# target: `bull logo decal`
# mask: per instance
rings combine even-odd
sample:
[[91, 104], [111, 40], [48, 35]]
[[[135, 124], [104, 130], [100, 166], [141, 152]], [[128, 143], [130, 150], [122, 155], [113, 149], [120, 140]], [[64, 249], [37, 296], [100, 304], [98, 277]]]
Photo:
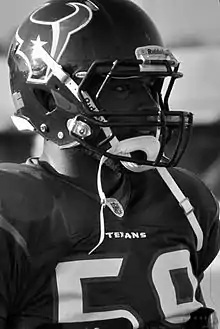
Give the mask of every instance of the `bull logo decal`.
[[[17, 48], [16, 53], [24, 59], [28, 67], [29, 71], [27, 80], [31, 82], [39, 82], [46, 83], [50, 77], [51, 71], [43, 61], [41, 58], [36, 58], [33, 54], [33, 48], [38, 45], [42, 46], [55, 61], [58, 63], [66, 48], [72, 34], [74, 34], [81, 30], [88, 25], [92, 18], [93, 14], [92, 9], [88, 6], [84, 4], [75, 2], [68, 2], [63, 4], [62, 12], [57, 6], [57, 3], [49, 3], [44, 5], [32, 13], [28, 22], [26, 22], [25, 27], [21, 26], [21, 28], [17, 30], [16, 39], [19, 45]], [[46, 15], [47, 21], [43, 20]]]

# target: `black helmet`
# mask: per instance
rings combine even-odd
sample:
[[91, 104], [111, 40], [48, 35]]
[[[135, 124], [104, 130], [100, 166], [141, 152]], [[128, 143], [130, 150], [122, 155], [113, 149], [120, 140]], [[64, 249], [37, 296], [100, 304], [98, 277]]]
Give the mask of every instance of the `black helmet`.
[[[46, 3], [32, 12], [18, 29], [10, 48], [8, 59], [10, 74], [11, 90], [16, 109], [13, 121], [19, 129], [31, 129], [36, 131], [46, 139], [51, 140], [62, 148], [76, 147], [80, 144], [97, 153], [121, 160], [123, 163], [129, 161], [141, 165], [168, 166], [175, 165], [180, 159], [187, 144], [192, 123], [192, 114], [187, 112], [169, 110], [168, 99], [175, 79], [182, 76], [178, 71], [179, 63], [169, 50], [164, 48], [160, 35], [154, 24], [147, 14], [135, 4], [128, 0], [80, 0], [76, 1], [54, 0]], [[151, 88], [159, 105], [157, 110], [127, 112], [118, 110], [113, 113], [100, 106], [99, 99], [102, 92], [107, 88], [111, 79], [144, 79], [152, 76], [154, 83]], [[117, 130], [129, 125], [136, 126], [140, 125], [140, 120], [136, 122], [135, 117], [141, 117], [141, 125], [145, 130], [149, 127], [156, 126], [157, 130], [157, 150], [154, 156], [143, 159], [133, 158], [131, 153], [116, 150]], [[160, 94], [165, 77], [171, 78], [164, 97]], [[172, 151], [168, 148], [168, 158], [165, 154], [168, 143], [175, 134], [175, 143], [170, 142]], [[129, 116], [135, 119], [128, 122], [122, 119]], [[96, 92], [91, 93], [91, 87], [96, 84]], [[145, 142], [140, 135], [140, 143]], [[27, 125], [23, 124], [24, 118]]]

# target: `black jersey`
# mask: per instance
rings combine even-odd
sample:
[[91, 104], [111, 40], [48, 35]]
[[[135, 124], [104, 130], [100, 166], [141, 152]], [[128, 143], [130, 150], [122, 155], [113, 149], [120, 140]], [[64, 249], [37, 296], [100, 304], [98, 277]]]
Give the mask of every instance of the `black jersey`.
[[116, 216], [107, 206], [104, 210], [104, 241], [95, 249], [100, 237], [100, 204], [98, 195], [90, 193], [75, 185], [74, 181], [56, 173], [36, 162], [30, 161], [26, 164], [0, 164], [0, 328], [21, 329], [34, 329], [42, 325], [60, 324], [60, 328], [99, 328], [112, 329], [143, 328], [152, 323], [180, 323], [188, 320], [189, 314], [204, 305], [199, 286], [203, 273], [219, 251], [219, 227], [218, 206], [212, 194], [196, 176], [180, 169], [168, 169], [171, 175], [192, 204], [198, 225], [202, 233], [202, 244], [198, 251], [197, 244], [197, 237], [183, 210], [179, 205], [176, 199], [155, 169], [138, 174], [127, 173], [120, 186], [111, 197], [122, 204], [125, 212], [123, 217]]

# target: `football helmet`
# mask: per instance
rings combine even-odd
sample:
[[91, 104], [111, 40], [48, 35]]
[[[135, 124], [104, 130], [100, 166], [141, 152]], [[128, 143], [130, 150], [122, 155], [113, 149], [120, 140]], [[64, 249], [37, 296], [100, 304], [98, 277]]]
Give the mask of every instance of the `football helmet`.
[[[32, 12], [17, 30], [11, 45], [8, 57], [11, 91], [16, 110], [12, 120], [20, 130], [29, 129], [37, 132], [45, 138], [57, 144], [61, 148], [68, 148], [80, 145], [97, 153], [120, 161], [129, 169], [135, 171], [146, 166], [173, 166], [177, 164], [185, 149], [189, 139], [192, 123], [192, 113], [180, 111], [170, 111], [168, 101], [175, 80], [183, 75], [179, 71], [179, 63], [172, 53], [164, 47], [159, 33], [154, 23], [146, 13], [130, 0], [51, 0]], [[118, 92], [123, 91], [125, 83], [129, 87], [141, 85], [145, 91], [147, 104], [127, 109], [123, 105], [106, 106], [106, 102], [102, 102], [103, 95], [108, 94], [109, 89], [115, 82], [119, 83], [116, 88]], [[166, 90], [162, 93], [165, 78], [169, 78]], [[126, 104], [131, 104], [128, 96]], [[107, 102], [114, 102], [114, 97]]]

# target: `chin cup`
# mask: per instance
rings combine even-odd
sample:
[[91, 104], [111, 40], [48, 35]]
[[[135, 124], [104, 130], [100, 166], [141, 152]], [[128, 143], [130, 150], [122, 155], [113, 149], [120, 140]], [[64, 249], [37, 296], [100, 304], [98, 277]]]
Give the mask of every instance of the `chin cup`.
[[[153, 161], [157, 158], [160, 148], [160, 143], [156, 137], [152, 136], [140, 136], [138, 137], [130, 138], [125, 140], [119, 141], [115, 146], [108, 150], [109, 153], [111, 153], [115, 155], [120, 155], [130, 157], [132, 161], [132, 158], [131, 153], [136, 151], [140, 151], [144, 152], [147, 158], [147, 160]], [[145, 165], [140, 165], [133, 162], [121, 161], [122, 165], [127, 169], [134, 172], [140, 172], [145, 171], [152, 168], [151, 166]]]

